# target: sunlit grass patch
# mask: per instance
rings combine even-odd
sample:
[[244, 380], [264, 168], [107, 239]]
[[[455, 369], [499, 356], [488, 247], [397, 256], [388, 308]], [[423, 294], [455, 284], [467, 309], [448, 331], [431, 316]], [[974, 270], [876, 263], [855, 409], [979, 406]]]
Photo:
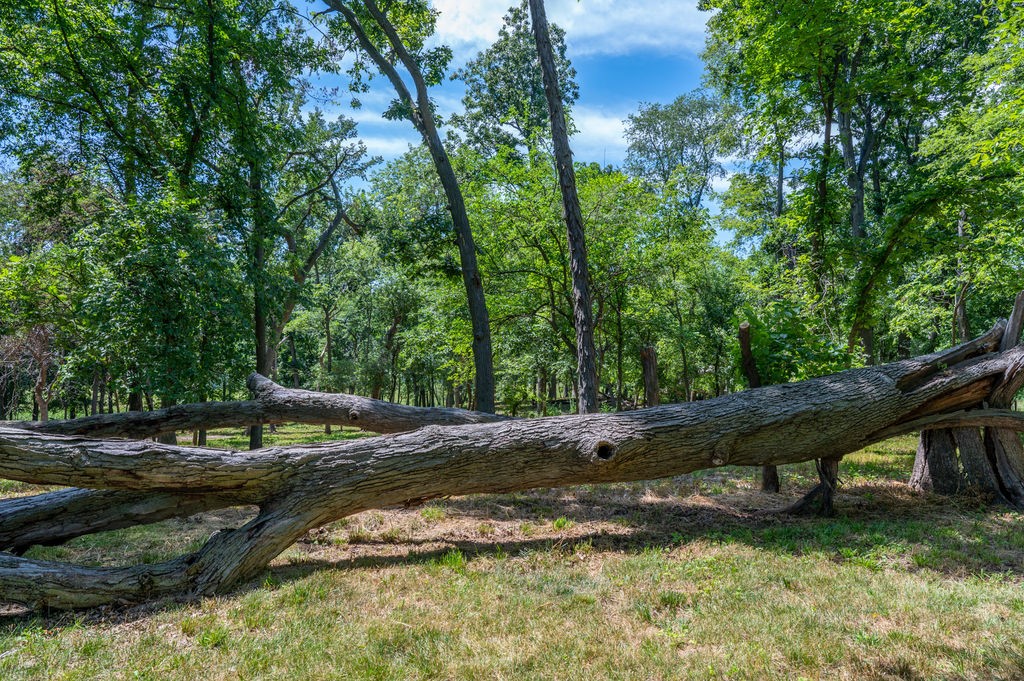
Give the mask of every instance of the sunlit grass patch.
[[[290, 423], [273, 426], [273, 431], [270, 426], [264, 426], [263, 443], [264, 447], [283, 446], [316, 442], [341, 441], [376, 435], [372, 433], [351, 427], [332, 427], [330, 434], [325, 433], [324, 426], [305, 424]], [[249, 448], [249, 436], [246, 429], [238, 428], [228, 428], [207, 431], [207, 446], [215, 448], [242, 450]], [[187, 445], [193, 442], [192, 433], [184, 432], [177, 435], [179, 444]]]

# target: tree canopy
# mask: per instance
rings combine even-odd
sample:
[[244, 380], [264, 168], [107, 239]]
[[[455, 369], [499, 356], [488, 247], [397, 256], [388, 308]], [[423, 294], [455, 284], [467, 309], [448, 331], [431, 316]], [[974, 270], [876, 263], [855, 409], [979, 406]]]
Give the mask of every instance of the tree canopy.
[[[7, 417], [96, 413], [244, 395], [243, 376], [255, 369], [288, 385], [352, 392], [411, 404], [474, 407], [517, 415], [570, 410], [579, 389], [573, 281], [541, 66], [525, 1], [508, 9], [494, 43], [453, 67], [453, 52], [436, 38], [437, 10], [426, 1], [331, 0], [307, 5], [277, 0], [148, 3], [137, 0], [21, 0], [0, 6], [0, 351], [0, 411]], [[700, 89], [660, 102], [638, 102], [623, 124], [628, 153], [619, 167], [576, 158], [573, 167], [586, 240], [598, 402], [606, 411], [705, 398], [742, 389], [736, 328], [749, 321], [760, 374], [772, 384], [905, 357], [969, 338], [991, 325], [1024, 282], [1021, 232], [1024, 76], [1021, 12], [1014, 2], [760, 2], [707, 0], [706, 80]], [[423, 142], [386, 161], [368, 158], [352, 106], [371, 95], [391, 101], [384, 115], [411, 124]], [[565, 31], [552, 24], [548, 35], [569, 132], [580, 91]], [[438, 85], [462, 83], [462, 107], [435, 102]]]

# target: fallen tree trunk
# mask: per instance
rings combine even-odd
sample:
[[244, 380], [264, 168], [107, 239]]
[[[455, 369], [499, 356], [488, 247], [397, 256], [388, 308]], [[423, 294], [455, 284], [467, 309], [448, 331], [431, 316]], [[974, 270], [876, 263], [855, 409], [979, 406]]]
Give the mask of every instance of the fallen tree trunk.
[[[200, 551], [165, 563], [124, 568], [85, 568], [0, 554], [0, 598], [36, 606], [79, 607], [168, 596], [193, 597], [221, 592], [257, 575], [274, 557], [310, 529], [370, 508], [415, 503], [442, 496], [665, 477], [725, 465], [759, 466], [835, 458], [909, 429], [994, 426], [1019, 429], [1024, 419], [1012, 411], [984, 409], [984, 404], [1018, 382], [1024, 347], [997, 352], [1003, 329], [1000, 325], [984, 337], [945, 352], [887, 365], [854, 370], [798, 383], [771, 386], [704, 401], [612, 414], [596, 414], [441, 427], [359, 440], [236, 452], [128, 441], [101, 441], [0, 428], [0, 477], [32, 483], [89, 487], [123, 496], [107, 498], [143, 516], [171, 517], [220, 506], [254, 503], [260, 514], [241, 528], [217, 533]], [[102, 515], [83, 493], [67, 492], [66, 505], [79, 511], [76, 519], [38, 516], [30, 534], [42, 544], [62, 534], [62, 522], [102, 527]], [[0, 520], [0, 537], [10, 537], [13, 529]], [[88, 519], [82, 512], [87, 506], [98, 515]]]
[[0, 427], [15, 428], [56, 435], [80, 435], [98, 438], [120, 437], [137, 439], [155, 437], [176, 431], [235, 427], [292, 422], [320, 425], [353, 426], [377, 433], [391, 433], [404, 432], [430, 425], [447, 426], [508, 420], [503, 416], [454, 408], [408, 406], [360, 396], [337, 393], [322, 393], [283, 387], [254, 372], [246, 383], [256, 399], [236, 402], [208, 402], [177, 405], [153, 411], [104, 414], [63, 421], [29, 422], [0, 422]]
[[[30, 422], [0, 422], [0, 427], [11, 427], [46, 434], [98, 437], [148, 438], [183, 430], [243, 427], [257, 424], [294, 422], [321, 425], [355, 426], [377, 433], [406, 432], [430, 425], [442, 426], [505, 421], [510, 417], [455, 408], [427, 408], [395, 404], [381, 400], [339, 393], [321, 393], [283, 387], [255, 372], [246, 381], [256, 400], [184, 404], [147, 412], [134, 412], [99, 415], [64, 421]], [[230, 501], [208, 496], [181, 497], [109, 490], [103, 491], [73, 489], [14, 499], [0, 499], [0, 550], [20, 555], [33, 545], [58, 545], [83, 535], [185, 516], [230, 505]]]
[[0, 500], [0, 550], [20, 555], [35, 545], [59, 545], [80, 536], [187, 516], [233, 505], [235, 500], [213, 495], [183, 495], [109, 490], [66, 489], [27, 497], [19, 497]]

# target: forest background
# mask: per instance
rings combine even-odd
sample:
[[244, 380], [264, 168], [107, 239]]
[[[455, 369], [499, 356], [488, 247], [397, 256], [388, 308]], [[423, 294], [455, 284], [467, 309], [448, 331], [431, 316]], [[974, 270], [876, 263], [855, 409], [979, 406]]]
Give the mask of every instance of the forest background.
[[[0, 131], [5, 162], [0, 183], [0, 418], [73, 416], [243, 396], [245, 376], [255, 369], [287, 385], [360, 394], [411, 404], [495, 408], [514, 415], [574, 409], [577, 365], [571, 275], [547, 111], [526, 4], [510, 8], [494, 44], [452, 69], [453, 51], [433, 38], [439, 14], [425, 1], [383, 3], [384, 24], [362, 3], [295, 4], [270, 0], [18, 1], [0, 7]], [[744, 388], [735, 330], [748, 321], [763, 382], [783, 382], [927, 352], [971, 337], [1004, 313], [1024, 283], [1021, 229], [1024, 84], [1022, 8], [1015, 2], [783, 1], [769, 9], [749, 0], [706, 0], [705, 84], [668, 102], [639, 102], [623, 124], [628, 151], [620, 164], [580, 157], [575, 169], [587, 239], [598, 384], [603, 410], [707, 398]], [[422, 121], [432, 119], [459, 188], [473, 241], [466, 245], [426, 143], [384, 160], [371, 154], [360, 135], [361, 98], [395, 99], [383, 114], [430, 141]], [[465, 84], [461, 110], [441, 115], [402, 93], [383, 65], [401, 68], [397, 83], [432, 91], [453, 77]], [[570, 114], [580, 94], [563, 30], [553, 29], [562, 99]], [[399, 36], [404, 55], [387, 36], [387, 25]]]

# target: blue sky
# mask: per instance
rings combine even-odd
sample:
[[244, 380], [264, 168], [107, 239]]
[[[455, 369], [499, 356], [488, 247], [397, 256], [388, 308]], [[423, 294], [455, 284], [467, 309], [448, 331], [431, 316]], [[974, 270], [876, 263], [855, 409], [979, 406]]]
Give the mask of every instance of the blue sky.
[[[577, 161], [621, 165], [626, 151], [622, 121], [643, 102], [667, 102], [700, 85], [701, 69], [699, 54], [703, 45], [705, 16], [692, 0], [645, 0], [627, 3], [610, 0], [548, 0], [546, 4], [549, 20], [565, 29], [568, 53], [578, 73], [580, 96], [573, 113], [578, 132], [571, 141]], [[514, 0], [435, 0], [434, 5], [440, 12], [437, 29], [437, 41], [450, 46], [454, 51], [453, 69], [459, 67], [496, 39], [505, 11]], [[385, 121], [379, 116], [393, 96], [385, 79], [376, 78], [369, 93], [362, 97], [363, 108], [344, 112], [358, 121], [360, 134], [371, 154], [390, 159], [405, 151], [408, 145], [420, 142], [408, 121]], [[443, 115], [461, 109], [462, 85], [456, 81], [432, 89], [432, 94]]]

